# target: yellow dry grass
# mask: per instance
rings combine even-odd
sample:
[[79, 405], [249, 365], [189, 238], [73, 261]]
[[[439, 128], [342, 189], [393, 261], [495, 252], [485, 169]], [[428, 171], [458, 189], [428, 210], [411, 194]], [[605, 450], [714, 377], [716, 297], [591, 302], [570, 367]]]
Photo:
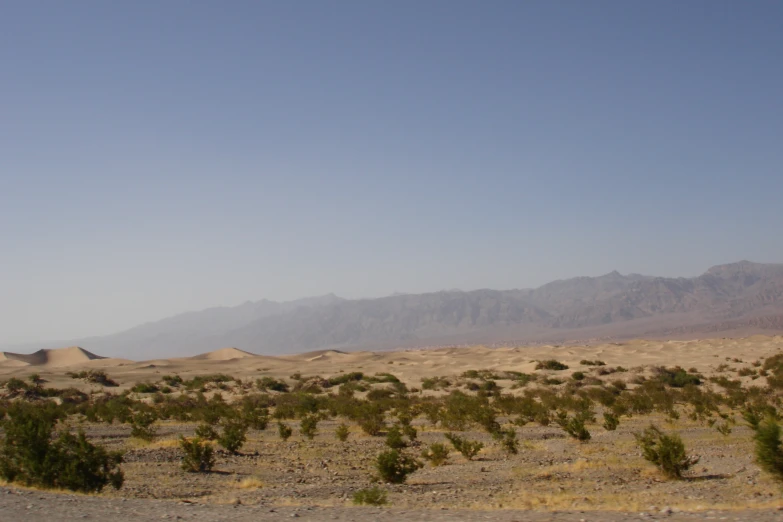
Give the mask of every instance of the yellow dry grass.
[[262, 481], [256, 477], [250, 477], [242, 480], [243, 481], [238, 482], [236, 487], [240, 489], [259, 489], [263, 487]]

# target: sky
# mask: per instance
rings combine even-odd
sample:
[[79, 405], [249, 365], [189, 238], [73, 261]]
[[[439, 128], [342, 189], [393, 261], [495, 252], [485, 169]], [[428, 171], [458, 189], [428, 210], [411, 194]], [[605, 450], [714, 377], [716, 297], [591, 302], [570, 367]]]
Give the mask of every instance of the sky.
[[332, 292], [350, 298], [453, 289], [534, 287], [555, 279], [619, 272], [694, 277], [713, 265], [736, 261], [783, 262], [783, 30], [783, 1], [589, 1], [338, 0], [72, 2], [13, 0], [0, 3], [0, 344], [107, 334], [184, 311], [261, 299], [286, 300]]

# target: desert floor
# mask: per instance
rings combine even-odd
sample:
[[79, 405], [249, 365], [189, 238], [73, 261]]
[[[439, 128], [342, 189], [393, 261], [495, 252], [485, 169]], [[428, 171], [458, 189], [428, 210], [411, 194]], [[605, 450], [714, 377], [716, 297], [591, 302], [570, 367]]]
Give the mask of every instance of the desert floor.
[[[617, 430], [608, 432], [598, 423], [588, 426], [593, 438], [585, 443], [571, 439], [556, 425], [543, 426], [531, 423], [517, 429], [521, 449], [517, 455], [506, 455], [486, 432], [473, 427], [463, 434], [484, 443], [484, 449], [471, 461], [452, 451], [447, 466], [427, 466], [411, 475], [406, 484], [384, 485], [390, 505], [372, 508], [352, 506], [352, 492], [372, 485], [372, 459], [384, 449], [384, 438], [368, 436], [352, 425], [348, 442], [339, 442], [334, 435], [338, 420], [320, 421], [315, 439], [309, 441], [298, 432], [298, 421], [286, 421], [295, 431], [287, 442], [280, 439], [272, 422], [265, 431], [249, 430], [248, 440], [237, 456], [218, 449], [215, 470], [210, 473], [187, 473], [181, 470], [177, 436], [193, 434], [196, 424], [161, 420], [155, 440], [149, 443], [129, 438], [130, 426], [82, 423], [91, 440], [108, 448], [125, 450], [125, 486], [117, 492], [107, 488], [99, 496], [35, 491], [8, 485], [0, 488], [0, 520], [77, 520], [110, 516], [111, 520], [191, 519], [198, 520], [270, 520], [288, 517], [315, 520], [630, 520], [662, 518], [673, 520], [783, 520], [783, 492], [754, 462], [751, 432], [736, 413], [731, 411], [732, 431], [725, 436], [700, 420], [666, 418], [658, 414], [623, 418]], [[137, 362], [115, 359], [90, 359], [79, 349], [54, 350], [30, 364], [13, 359], [0, 362], [0, 379], [23, 378], [37, 372], [52, 387], [76, 387], [85, 391], [104, 392], [102, 388], [65, 375], [83, 369], [103, 369], [120, 384], [110, 392], [119, 393], [140, 382], [156, 382], [165, 374], [177, 374], [185, 378], [201, 374], [223, 373], [251, 381], [264, 376], [287, 379], [293, 374], [330, 376], [357, 371], [370, 375], [389, 372], [411, 387], [420, 387], [422, 379], [440, 375], [456, 379], [468, 370], [483, 369], [534, 373], [536, 360], [555, 359], [569, 365], [569, 371], [550, 373], [568, 376], [575, 370], [595, 371], [580, 364], [583, 359], [600, 359], [609, 367], [621, 366], [630, 370], [610, 377], [631, 381], [635, 376], [649, 374], [651, 367], [676, 365], [697, 370], [704, 376], [726, 376], [752, 386], [758, 377], [738, 376], [738, 372], [782, 351], [783, 336], [689, 341], [637, 341], [589, 346], [545, 346], [490, 349], [477, 347], [370, 353], [343, 353], [331, 351], [281, 357], [255, 356], [229, 348], [192, 358]], [[652, 423], [681, 435], [689, 453], [700, 456], [698, 465], [687, 473], [684, 480], [667, 480], [641, 456], [633, 435]], [[419, 432], [410, 449], [415, 452], [434, 442], [443, 442], [444, 431], [420, 418], [412, 422]], [[511, 382], [497, 381], [506, 392]]]

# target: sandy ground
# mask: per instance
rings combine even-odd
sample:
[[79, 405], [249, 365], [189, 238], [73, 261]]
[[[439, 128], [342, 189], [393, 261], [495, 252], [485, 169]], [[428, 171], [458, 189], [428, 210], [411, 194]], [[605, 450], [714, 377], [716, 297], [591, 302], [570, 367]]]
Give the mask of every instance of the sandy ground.
[[[730, 434], [723, 436], [703, 422], [665, 419], [656, 415], [623, 419], [617, 431], [607, 431], [597, 424], [588, 425], [593, 437], [586, 445], [567, 438], [559, 427], [531, 424], [516, 429], [522, 446], [519, 455], [507, 456], [487, 434], [474, 428], [464, 435], [485, 443], [485, 449], [471, 462], [452, 451], [448, 465], [436, 468], [429, 466], [412, 474], [407, 484], [383, 486], [389, 495], [390, 507], [372, 508], [351, 506], [352, 492], [371, 486], [372, 460], [383, 448], [383, 438], [366, 436], [354, 425], [348, 443], [335, 440], [336, 420], [322, 421], [314, 441], [304, 439], [298, 432], [298, 422], [288, 421], [296, 434], [288, 441], [279, 440], [274, 423], [263, 431], [252, 431], [239, 456], [219, 451], [215, 473], [184, 473], [179, 466], [178, 434], [192, 435], [195, 424], [160, 422], [157, 439], [149, 445], [130, 440], [128, 425], [84, 425], [90, 439], [108, 448], [126, 450], [124, 489], [91, 496], [0, 487], [0, 520], [79, 520], [109, 516], [111, 520], [193, 519], [198, 520], [276, 520], [282, 517], [316, 520], [497, 520], [501, 521], [544, 520], [783, 520], [781, 490], [753, 463], [751, 435], [735, 412], [730, 412], [737, 421]], [[50, 386], [117, 392], [143, 381], [158, 382], [163, 374], [179, 374], [184, 378], [218, 372], [253, 381], [263, 376], [287, 379], [292, 374], [331, 376], [346, 372], [391, 373], [410, 386], [419, 386], [423, 377], [461, 375], [465, 370], [492, 369], [532, 373], [537, 360], [556, 359], [569, 365], [564, 377], [576, 370], [595, 371], [579, 363], [582, 359], [601, 360], [608, 366], [624, 366], [632, 371], [614, 374], [610, 378], [629, 379], [651, 365], [693, 367], [705, 375], [724, 375], [735, 380], [738, 371], [781, 351], [783, 336], [754, 338], [656, 342], [643, 340], [590, 346], [544, 346], [489, 349], [484, 347], [454, 348], [409, 351], [340, 353], [329, 351], [282, 357], [257, 356], [229, 348], [191, 358], [138, 362], [116, 359], [99, 359], [78, 348], [47, 351], [23, 360], [10, 356], [0, 361], [0, 379], [40, 374]], [[632, 436], [653, 421], [682, 435], [690, 453], [701, 456], [699, 464], [681, 481], [666, 480], [641, 457]], [[105, 388], [66, 376], [66, 372], [102, 368], [121, 386]], [[411, 451], [416, 452], [432, 442], [443, 442], [443, 432], [418, 419], [419, 437]], [[511, 383], [498, 381], [505, 389]]]
[[[682, 341], [653, 341], [641, 340], [585, 346], [539, 346], [490, 349], [482, 346], [381, 352], [349, 352], [325, 351], [278, 357], [254, 355], [231, 347], [188, 358], [175, 358], [137, 362], [125, 359], [90, 359], [91, 354], [75, 347], [45, 351], [36, 358], [26, 358], [34, 364], [0, 355], [0, 380], [14, 376], [22, 378], [36, 372], [49, 382], [46, 386], [61, 387], [73, 386], [85, 390], [102, 388], [69, 378], [64, 372], [86, 369], [102, 369], [121, 385], [114, 391], [122, 391], [141, 381], [155, 381], [165, 374], [178, 374], [186, 379], [199, 374], [224, 373], [244, 379], [264, 376], [287, 378], [292, 374], [331, 376], [343, 372], [360, 371], [368, 375], [383, 372], [392, 373], [408, 385], [418, 385], [423, 377], [452, 376], [473, 369], [491, 369], [533, 372], [536, 360], [556, 359], [567, 364], [573, 369], [579, 369], [579, 361], [585, 359], [600, 359], [608, 365], [630, 368], [647, 365], [679, 365], [685, 368], [694, 367], [707, 376], [714, 374], [720, 364], [728, 363], [734, 368], [783, 351], [783, 336], [755, 336], [741, 339], [717, 339]], [[735, 363], [733, 359], [740, 359], [744, 363]]]

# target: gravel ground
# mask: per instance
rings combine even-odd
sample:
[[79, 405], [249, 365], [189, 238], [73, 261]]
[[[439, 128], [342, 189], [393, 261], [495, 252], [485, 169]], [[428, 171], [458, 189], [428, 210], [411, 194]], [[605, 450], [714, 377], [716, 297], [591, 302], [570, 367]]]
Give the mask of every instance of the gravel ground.
[[432, 522], [493, 520], [501, 522], [528, 521], [601, 521], [614, 522], [636, 520], [716, 520], [769, 522], [783, 520], [783, 511], [769, 510], [674, 512], [664, 509], [653, 512], [629, 513], [602, 511], [579, 511], [459, 510], [444, 509], [430, 510], [405, 510], [390, 508], [300, 506], [296, 507], [272, 507], [260, 505], [221, 505], [190, 502], [116, 498], [43, 492], [0, 486], [0, 521], [50, 522], [55, 521], [80, 521], [94, 519], [117, 521], [179, 520], [238, 521], [261, 521], [297, 518], [316, 521], [329, 520], [372, 522], [370, 521], [428, 521]]

